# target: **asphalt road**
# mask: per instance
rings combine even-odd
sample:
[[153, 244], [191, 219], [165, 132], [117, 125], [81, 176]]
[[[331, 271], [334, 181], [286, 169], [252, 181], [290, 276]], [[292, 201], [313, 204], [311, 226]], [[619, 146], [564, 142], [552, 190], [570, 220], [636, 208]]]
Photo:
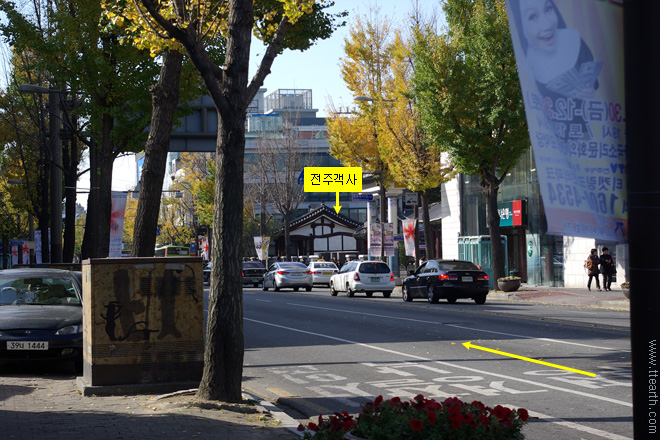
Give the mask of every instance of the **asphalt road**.
[[[301, 420], [342, 410], [358, 413], [361, 405], [377, 396], [411, 398], [418, 394], [439, 399], [454, 396], [467, 401], [479, 400], [489, 406], [502, 405], [528, 409], [533, 418], [524, 431], [528, 439], [543, 440], [572, 439], [632, 439], [632, 403], [629, 312], [551, 306], [490, 300], [480, 307], [468, 300], [452, 305], [443, 302], [433, 305], [421, 300], [406, 304], [396, 294], [385, 300], [378, 292], [372, 299], [359, 294], [353, 298], [331, 296], [328, 290], [315, 287], [312, 292], [265, 292], [250, 287], [244, 290], [245, 367], [243, 387], [276, 403], [292, 416]], [[463, 344], [469, 341], [475, 345], [592, 373], [595, 377], [524, 361], [472, 348], [468, 351]]]

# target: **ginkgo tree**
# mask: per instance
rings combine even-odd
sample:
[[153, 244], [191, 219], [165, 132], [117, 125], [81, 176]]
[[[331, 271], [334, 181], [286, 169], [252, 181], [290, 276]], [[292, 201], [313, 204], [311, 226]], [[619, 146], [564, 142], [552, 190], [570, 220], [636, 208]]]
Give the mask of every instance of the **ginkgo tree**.
[[504, 276], [504, 246], [501, 241], [497, 200], [500, 185], [510, 169], [515, 166], [529, 145], [529, 140], [504, 0], [443, 0], [443, 5], [448, 27], [439, 33], [434, 26], [419, 27], [415, 35], [414, 55], [417, 62], [413, 81], [414, 93], [418, 100], [424, 129], [434, 142], [445, 145], [450, 156], [458, 171], [478, 177], [487, 205], [487, 220], [490, 234], [494, 275], [496, 279]]
[[[454, 169], [442, 146], [433, 142], [422, 129], [421, 115], [412, 88], [412, 79], [415, 67], [415, 62], [412, 52], [412, 40], [404, 37], [401, 31], [396, 31], [390, 64], [391, 74], [386, 80], [385, 86], [392, 99], [387, 104], [379, 106], [379, 121], [381, 150], [393, 179], [398, 184], [421, 194], [425, 240], [427, 244], [432, 243], [430, 223], [428, 192], [451, 179], [455, 174]], [[434, 246], [426, 245], [426, 259], [436, 258]]]
[[[287, 35], [300, 38], [291, 40], [291, 46], [302, 42], [301, 47], [308, 47], [314, 39], [329, 35], [334, 28], [332, 16], [321, 12], [332, 2], [305, 0], [260, 1], [244, 0], [209, 1], [201, 0], [135, 0], [112, 3], [120, 9], [117, 15], [122, 16], [122, 6], [135, 5], [144, 29], [149, 29], [157, 39], [179, 43], [200, 75], [217, 111], [218, 125], [213, 225], [212, 270], [203, 378], [198, 391], [198, 398], [232, 401], [242, 401], [241, 383], [244, 351], [242, 303], [241, 252], [245, 123], [248, 107], [270, 71], [273, 61], [285, 46]], [[249, 79], [250, 48], [252, 35], [255, 29], [269, 45], [253, 78]], [[223, 57], [215, 58], [218, 46], [214, 37], [223, 36]], [[306, 21], [305, 16], [315, 18]]]

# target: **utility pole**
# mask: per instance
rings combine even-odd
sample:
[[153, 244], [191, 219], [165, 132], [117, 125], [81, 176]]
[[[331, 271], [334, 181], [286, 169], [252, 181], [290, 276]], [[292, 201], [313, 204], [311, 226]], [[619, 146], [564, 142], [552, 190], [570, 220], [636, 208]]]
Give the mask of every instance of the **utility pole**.
[[633, 421], [634, 439], [639, 440], [659, 438], [660, 401], [658, 397], [660, 330], [660, 297], [657, 293], [658, 278], [660, 274], [660, 254], [657, 249], [660, 242], [660, 181], [657, 177], [655, 167], [648, 165], [660, 162], [660, 140], [657, 136], [657, 122], [660, 118], [660, 86], [655, 68], [660, 62], [660, 54], [657, 49], [660, 44], [660, 34], [655, 30], [660, 16], [660, 3], [656, 0], [624, 0], [624, 50], [626, 109], [626, 137], [628, 206], [629, 262], [631, 290], [630, 310], [633, 384]]

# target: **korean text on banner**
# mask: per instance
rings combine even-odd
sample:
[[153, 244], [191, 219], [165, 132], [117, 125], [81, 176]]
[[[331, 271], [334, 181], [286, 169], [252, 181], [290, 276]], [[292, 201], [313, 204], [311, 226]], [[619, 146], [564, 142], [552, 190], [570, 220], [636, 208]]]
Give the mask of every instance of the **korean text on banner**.
[[412, 256], [416, 258], [415, 251], [415, 239], [416, 219], [408, 219], [402, 221], [403, 232], [405, 252], [407, 256]]
[[369, 254], [370, 256], [379, 257], [381, 253], [382, 239], [381, 235], [382, 227], [382, 223], [372, 222], [370, 225], [370, 239]]
[[626, 187], [623, 34], [623, 3], [586, 0], [507, 0], [507, 10], [536, 167], [547, 221], [549, 234], [585, 237], [622, 242], [627, 240], [627, 212]]
[[111, 195], [112, 205], [111, 212], [110, 235], [109, 257], [112, 258], [121, 257], [123, 234], [123, 226], [124, 222], [127, 197], [127, 193], [121, 192], [113, 191]]

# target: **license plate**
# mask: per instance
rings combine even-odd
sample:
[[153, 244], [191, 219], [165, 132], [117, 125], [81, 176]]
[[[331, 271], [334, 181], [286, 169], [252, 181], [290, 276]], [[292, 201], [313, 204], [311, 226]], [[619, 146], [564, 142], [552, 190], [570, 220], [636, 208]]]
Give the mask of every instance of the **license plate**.
[[462, 282], [473, 282], [473, 277], [471, 276], [463, 276], [462, 278]]
[[371, 277], [371, 282], [380, 282], [380, 277]]
[[48, 342], [42, 341], [7, 341], [7, 350], [48, 350]]
[[260, 279], [258, 278], [252, 278], [252, 282], [255, 283], [256, 283], [260, 282]]
[[332, 275], [332, 272], [322, 272], [322, 275], [326, 276], [331, 275]]

